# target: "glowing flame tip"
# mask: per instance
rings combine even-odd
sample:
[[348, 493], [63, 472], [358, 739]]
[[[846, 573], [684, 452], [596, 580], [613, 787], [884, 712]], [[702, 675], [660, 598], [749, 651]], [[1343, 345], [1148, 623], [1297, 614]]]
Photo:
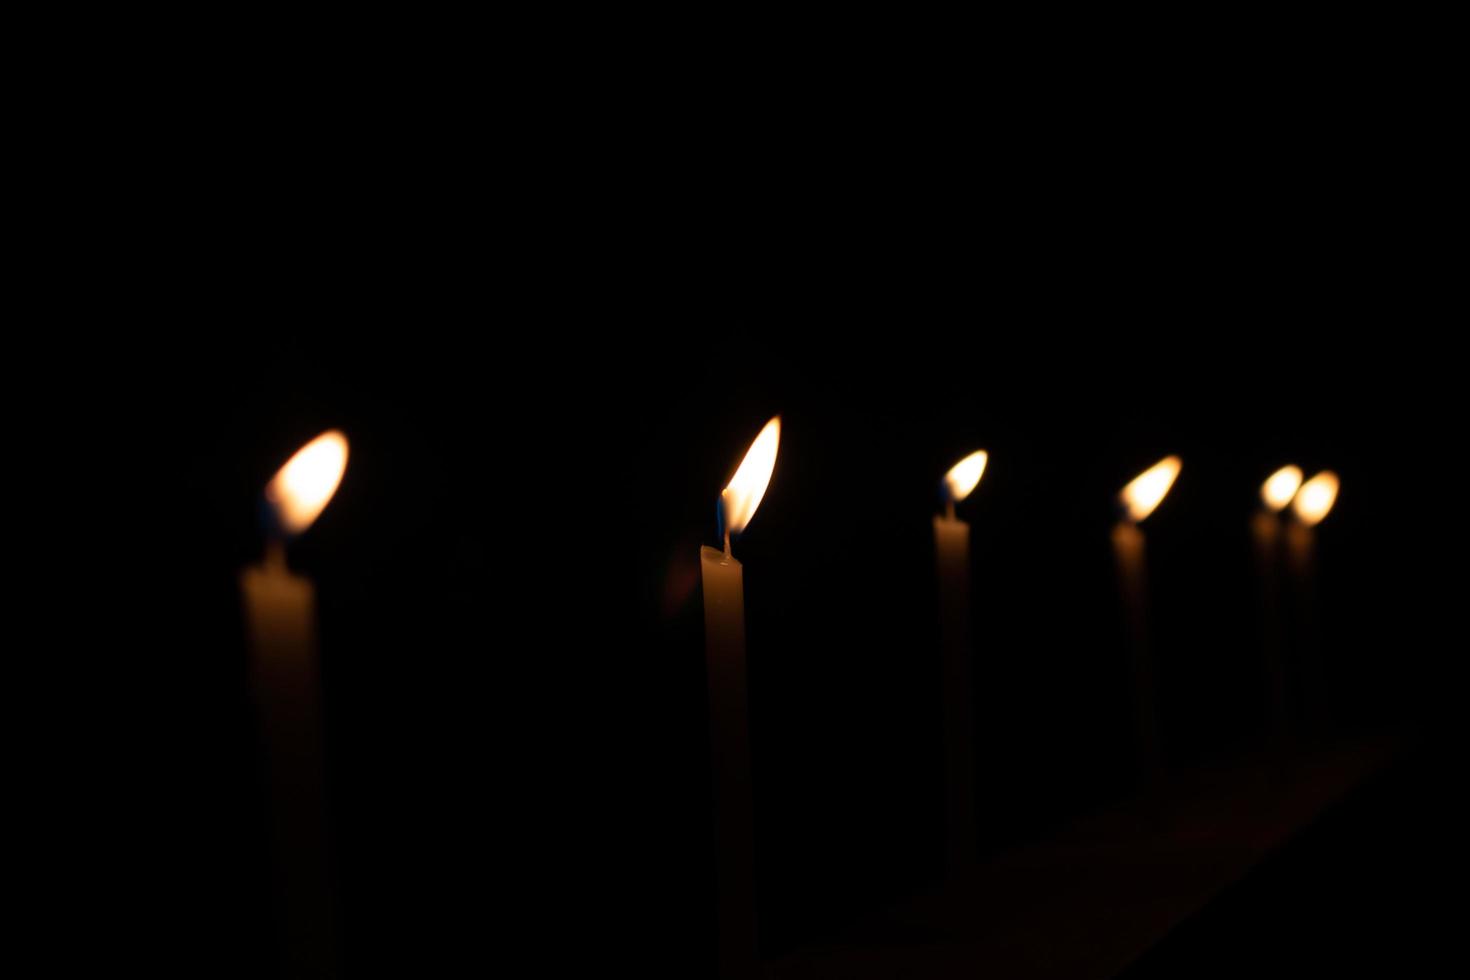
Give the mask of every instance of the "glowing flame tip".
[[1295, 465], [1287, 465], [1273, 473], [1262, 485], [1261, 492], [1263, 503], [1272, 511], [1280, 512], [1292, 501], [1303, 481], [1303, 471]]
[[1341, 482], [1333, 471], [1322, 471], [1301, 485], [1294, 498], [1293, 509], [1296, 516], [1302, 523], [1308, 526], [1316, 525], [1332, 510]]
[[274, 509], [279, 529], [289, 535], [300, 534], [313, 523], [333, 496], [344, 474], [348, 452], [346, 436], [340, 430], [329, 430], [302, 447], [285, 463], [265, 488], [265, 498]]
[[982, 449], [967, 456], [952, 467], [943, 478], [943, 490], [947, 500], [956, 503], [965, 499], [973, 490], [983, 475], [988, 459], [988, 453]]
[[1172, 455], [1163, 459], [1131, 481], [1121, 492], [1121, 499], [1130, 520], [1138, 522], [1149, 516], [1168, 492], [1183, 466], [1180, 457]]
[[780, 437], [780, 415], [767, 422], [750, 447], [732, 479], [721, 495], [721, 511], [724, 530], [727, 535], [740, 533], [748, 524], [762, 500], [774, 469]]

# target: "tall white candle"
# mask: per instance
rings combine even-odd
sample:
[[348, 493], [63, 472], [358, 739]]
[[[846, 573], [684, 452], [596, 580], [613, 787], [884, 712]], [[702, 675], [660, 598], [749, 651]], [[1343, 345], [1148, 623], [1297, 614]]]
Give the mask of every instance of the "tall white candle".
[[1316, 527], [1333, 508], [1340, 486], [1337, 474], [1324, 470], [1302, 484], [1292, 503], [1293, 520], [1287, 526], [1287, 551], [1294, 588], [1295, 631], [1295, 657], [1300, 680], [1304, 720], [1309, 731], [1320, 734], [1326, 727], [1329, 711], [1325, 672], [1318, 632], [1316, 554]]
[[976, 451], [953, 466], [941, 481], [941, 496], [946, 510], [933, 518], [939, 603], [945, 745], [946, 825], [946, 865], [948, 873], [955, 876], [974, 862], [977, 850], [975, 791], [973, 685], [970, 595], [970, 526], [955, 517], [955, 504], [965, 499], [979, 482], [989, 457], [985, 451]]
[[764, 495], [774, 467], [779, 441], [780, 417], [771, 419], [755, 440], [720, 499], [719, 512], [724, 550], [701, 547], [701, 568], [704, 603], [717, 858], [718, 919], [717, 952], [720, 977], [730, 980], [741, 980], [760, 975], [754, 860], [754, 833], [751, 785], [742, 565], [730, 554], [731, 538], [745, 529]]
[[1136, 767], [1140, 779], [1146, 784], [1156, 781], [1162, 767], [1154, 666], [1149, 638], [1146, 541], [1139, 523], [1151, 514], [1169, 491], [1181, 468], [1179, 456], [1169, 456], [1147, 470], [1128, 484], [1119, 495], [1123, 513], [1113, 530], [1112, 541], [1118, 568], [1120, 591], [1128, 633], [1128, 645], [1134, 692], [1134, 716]]
[[1302, 482], [1303, 472], [1295, 465], [1287, 465], [1274, 472], [1263, 484], [1261, 490], [1262, 506], [1252, 516], [1252, 535], [1256, 554], [1262, 630], [1262, 647], [1267, 683], [1268, 725], [1272, 736], [1284, 735], [1287, 718], [1287, 688], [1282, 636], [1280, 590], [1280, 572], [1282, 527], [1280, 514], [1291, 502]]
[[331, 431], [312, 441], [288, 461], [265, 490], [272, 526], [264, 563], [242, 570], [241, 585], [252, 691], [261, 724], [269, 786], [271, 826], [283, 937], [284, 973], [292, 977], [318, 977], [336, 975], [333, 903], [328, 866], [319, 700], [315, 595], [312, 581], [288, 570], [284, 543], [310, 526], [334, 493], [346, 468], [347, 444], [341, 432]]

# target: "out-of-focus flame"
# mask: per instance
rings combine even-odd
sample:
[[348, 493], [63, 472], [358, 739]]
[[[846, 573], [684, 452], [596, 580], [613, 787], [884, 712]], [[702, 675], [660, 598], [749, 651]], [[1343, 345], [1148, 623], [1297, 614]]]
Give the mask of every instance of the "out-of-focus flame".
[[331, 430], [317, 437], [295, 453], [267, 485], [264, 495], [276, 512], [278, 525], [283, 532], [290, 535], [299, 534], [311, 525], [320, 514], [336, 491], [344, 474], [348, 452], [347, 440], [341, 431]]
[[1121, 499], [1130, 519], [1136, 523], [1150, 515], [1168, 492], [1181, 469], [1182, 461], [1178, 456], [1171, 455], [1163, 459], [1131, 481], [1121, 492]]
[[1302, 484], [1294, 499], [1293, 509], [1297, 518], [1305, 525], [1312, 526], [1320, 522], [1332, 510], [1340, 485], [1339, 477], [1331, 471], [1323, 471]]
[[954, 502], [962, 501], [972, 492], [982, 476], [988, 460], [987, 451], [981, 450], [969, 455], [953, 466], [945, 475], [943, 479], [944, 491], [948, 500]]
[[751, 446], [728, 486], [723, 491], [721, 497], [721, 510], [724, 529], [727, 534], [738, 534], [747, 526], [761, 501], [771, 478], [777, 454], [780, 431], [780, 416], [775, 416], [765, 425]]
[[1280, 512], [1291, 502], [1303, 482], [1303, 471], [1295, 465], [1287, 465], [1272, 474], [1263, 484], [1261, 490], [1262, 500], [1270, 510]]

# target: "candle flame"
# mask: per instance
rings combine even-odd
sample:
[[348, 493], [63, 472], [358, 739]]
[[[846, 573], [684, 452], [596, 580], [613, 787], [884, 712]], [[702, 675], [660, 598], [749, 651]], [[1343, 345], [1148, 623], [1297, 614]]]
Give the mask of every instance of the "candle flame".
[[780, 431], [780, 416], [775, 416], [765, 425], [749, 449], [732, 479], [721, 495], [722, 523], [727, 534], [738, 534], [746, 527], [762, 500], [772, 474], [777, 454]]
[[1336, 474], [1331, 471], [1323, 471], [1304, 483], [1296, 494], [1293, 506], [1296, 517], [1307, 526], [1315, 525], [1325, 518], [1332, 508], [1339, 490], [1340, 482]]
[[265, 497], [275, 510], [280, 528], [287, 534], [296, 535], [307, 529], [320, 514], [334, 494], [344, 474], [347, 458], [347, 441], [343, 433], [337, 430], [330, 430], [317, 437], [295, 453], [278, 472], [266, 487]]
[[1280, 512], [1292, 501], [1303, 481], [1303, 471], [1295, 465], [1287, 465], [1272, 474], [1263, 484], [1261, 490], [1262, 500], [1271, 511]]
[[987, 451], [981, 450], [969, 455], [954, 465], [943, 477], [943, 486], [947, 501], [957, 502], [965, 499], [973, 490], [983, 475], [988, 459]]
[[1183, 461], [1177, 456], [1172, 455], [1163, 459], [1131, 481], [1123, 490], [1120, 496], [1130, 519], [1135, 522], [1141, 521], [1150, 515], [1168, 492], [1180, 471]]

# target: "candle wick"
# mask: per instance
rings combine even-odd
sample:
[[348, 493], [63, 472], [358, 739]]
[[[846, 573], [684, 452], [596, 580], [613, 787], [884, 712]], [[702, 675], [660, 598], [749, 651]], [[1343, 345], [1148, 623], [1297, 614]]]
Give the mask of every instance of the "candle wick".
[[731, 558], [731, 536], [727, 527], [724, 534], [724, 557], [721, 564], [727, 564]]
[[280, 538], [272, 537], [267, 541], [264, 557], [264, 567], [275, 570], [284, 570], [287, 566], [285, 544]]
[[946, 509], [945, 513], [946, 519], [951, 521], [956, 520], [955, 504], [953, 498], [948, 498], [946, 501]]

